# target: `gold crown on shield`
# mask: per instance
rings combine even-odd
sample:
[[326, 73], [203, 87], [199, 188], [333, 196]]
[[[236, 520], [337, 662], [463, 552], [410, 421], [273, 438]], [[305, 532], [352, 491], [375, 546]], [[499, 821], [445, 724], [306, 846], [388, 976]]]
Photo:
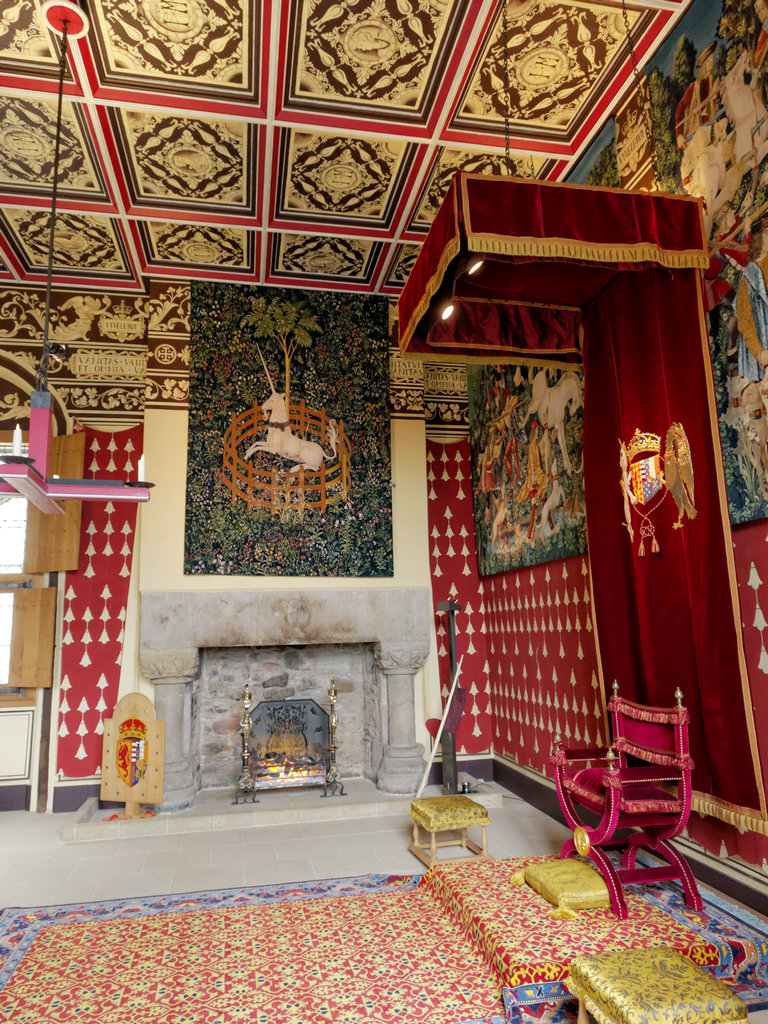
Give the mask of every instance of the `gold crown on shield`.
[[647, 432], [641, 432], [638, 427], [626, 447], [627, 454], [629, 462], [632, 462], [639, 454], [647, 452], [656, 453], [660, 453], [661, 449], [661, 439], [659, 435]]

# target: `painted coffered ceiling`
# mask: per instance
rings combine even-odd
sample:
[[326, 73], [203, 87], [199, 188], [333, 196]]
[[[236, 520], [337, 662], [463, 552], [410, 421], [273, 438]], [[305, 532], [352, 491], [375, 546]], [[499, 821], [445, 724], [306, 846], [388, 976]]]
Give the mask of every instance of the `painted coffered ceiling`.
[[[398, 294], [455, 168], [562, 179], [622, 97], [633, 87], [633, 67], [625, 29], [629, 22], [637, 64], [643, 66], [687, 7], [689, 0], [621, 3], [585, 0], [511, 0], [505, 25], [499, 0], [282, 0], [89, 0], [90, 33], [70, 43], [65, 81], [53, 284], [142, 291], [150, 278], [212, 279]], [[40, 284], [46, 281], [60, 41], [45, 28], [38, 0], [0, 0], [0, 281]]]

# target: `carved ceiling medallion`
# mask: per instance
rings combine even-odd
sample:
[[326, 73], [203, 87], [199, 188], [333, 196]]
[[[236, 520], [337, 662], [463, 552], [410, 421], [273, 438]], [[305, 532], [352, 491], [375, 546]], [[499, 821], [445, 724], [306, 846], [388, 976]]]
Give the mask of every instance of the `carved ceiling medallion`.
[[447, 25], [450, 5], [422, 0], [356, 0], [343, 4], [330, 0], [317, 0], [302, 11], [295, 95], [315, 98], [319, 96], [369, 104], [385, 102], [397, 108], [410, 109], [417, 107], [422, 97]]
[[285, 211], [331, 214], [341, 217], [365, 218], [371, 221], [384, 221], [393, 197], [393, 189], [398, 179], [397, 172], [404, 162], [408, 144], [395, 141], [314, 135], [291, 133], [287, 159]]
[[[124, 274], [127, 270], [110, 218], [105, 217], [59, 212], [57, 216], [54, 249], [54, 262], [56, 266], [81, 271]], [[41, 210], [28, 210], [6, 207], [2, 212], [31, 268], [42, 269], [47, 267], [49, 244], [49, 212]]]
[[247, 154], [247, 126], [238, 122], [225, 123], [208, 120], [132, 110], [121, 112], [121, 125], [130, 151], [138, 195], [145, 198], [165, 197], [179, 199], [192, 199], [206, 203], [219, 203], [243, 207], [246, 201], [243, 177]]
[[[626, 39], [626, 31], [620, 10], [613, 6], [585, 3], [565, 3], [560, 0], [541, 0], [521, 6], [516, 14], [511, 10], [506, 50], [501, 19], [464, 97], [456, 125], [503, 123], [505, 114], [505, 72], [509, 75], [510, 122], [553, 127], [570, 125], [589, 98], [591, 91]], [[635, 11], [628, 11], [630, 26], [636, 24], [639, 14]]]
[[[52, 184], [56, 128], [56, 100], [41, 99], [1, 98], [0, 103], [0, 184], [28, 186], [32, 183], [49, 188]], [[94, 192], [101, 191], [93, 166], [83, 142], [80, 127], [75, 117], [72, 104], [64, 104], [62, 110], [62, 128], [60, 144], [59, 187], [63, 189]]]
[[243, 267], [248, 263], [247, 248], [247, 233], [244, 229], [215, 227], [208, 225], [196, 225], [170, 224], [154, 221], [149, 224], [150, 239], [154, 257], [158, 260], [184, 264]]
[[328, 238], [302, 235], [283, 235], [280, 239], [275, 267], [276, 271], [282, 271], [320, 276], [363, 278], [372, 251], [373, 243], [355, 239]]
[[234, 86], [249, 89], [252, 71], [246, 56], [251, 14], [250, 3], [232, 4], [222, 0], [142, 0], [96, 0], [94, 7], [95, 22], [101, 38], [108, 75], [139, 75], [179, 82], [193, 80], [198, 84]]
[[440, 154], [430, 174], [427, 185], [412, 222], [411, 226], [415, 228], [428, 228], [444, 199], [453, 176], [456, 170], [464, 170], [473, 174], [502, 175], [509, 173], [521, 177], [534, 178], [544, 170], [547, 161], [538, 156], [511, 154], [508, 169], [504, 155], [478, 153], [446, 148]]

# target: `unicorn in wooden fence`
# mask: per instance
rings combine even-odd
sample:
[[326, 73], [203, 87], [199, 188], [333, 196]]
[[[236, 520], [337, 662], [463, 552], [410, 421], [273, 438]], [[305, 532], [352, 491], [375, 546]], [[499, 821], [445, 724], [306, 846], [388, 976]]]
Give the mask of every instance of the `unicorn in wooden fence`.
[[335, 419], [329, 420], [326, 434], [331, 451], [327, 453], [319, 443], [300, 437], [293, 433], [285, 399], [285, 392], [279, 393], [275, 388], [261, 350], [258, 350], [271, 390], [271, 395], [263, 402], [261, 407], [267, 420], [267, 433], [265, 439], [254, 442], [246, 451], [244, 457], [248, 458], [258, 450], [276, 455], [296, 463], [289, 472], [296, 472], [302, 467], [311, 471], [318, 471], [325, 460], [332, 460], [336, 455], [338, 444], [338, 431]]

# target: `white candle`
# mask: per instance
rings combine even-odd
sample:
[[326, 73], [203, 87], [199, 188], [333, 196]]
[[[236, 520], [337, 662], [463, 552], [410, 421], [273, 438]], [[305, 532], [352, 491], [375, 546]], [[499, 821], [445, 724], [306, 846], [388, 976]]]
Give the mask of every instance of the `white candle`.
[[145, 461], [143, 453], [139, 460], [138, 469], [138, 481], [144, 481], [145, 477]]
[[22, 453], [22, 432], [19, 424], [17, 422], [13, 433], [12, 454], [19, 457]]

